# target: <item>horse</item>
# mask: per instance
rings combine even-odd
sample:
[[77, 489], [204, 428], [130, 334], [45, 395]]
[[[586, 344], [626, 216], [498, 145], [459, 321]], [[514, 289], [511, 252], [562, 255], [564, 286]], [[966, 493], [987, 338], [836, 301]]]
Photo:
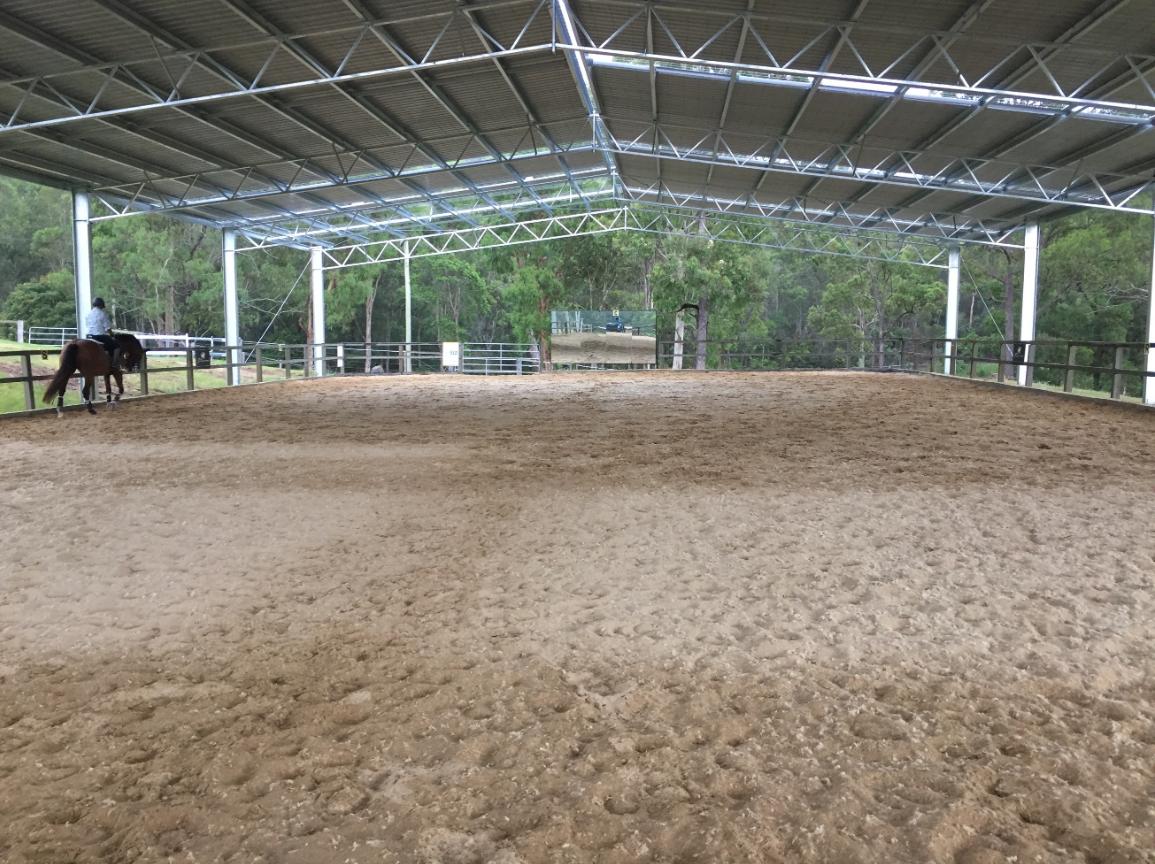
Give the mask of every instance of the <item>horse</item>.
[[[102, 343], [88, 339], [76, 339], [66, 344], [61, 351], [59, 369], [44, 392], [43, 401], [48, 405], [56, 397], [57, 417], [62, 416], [64, 394], [72, 375], [79, 370], [84, 379], [82, 393], [88, 412], [95, 415], [92, 399], [95, 395], [95, 377], [103, 374], [107, 402], [113, 408], [124, 392], [122, 371], [132, 372], [138, 369], [146, 350], [136, 337], [127, 333], [113, 333], [112, 337], [117, 341], [120, 352], [121, 368], [113, 367], [108, 351]], [[110, 377], [115, 377], [119, 393], [114, 396], [111, 390]]]

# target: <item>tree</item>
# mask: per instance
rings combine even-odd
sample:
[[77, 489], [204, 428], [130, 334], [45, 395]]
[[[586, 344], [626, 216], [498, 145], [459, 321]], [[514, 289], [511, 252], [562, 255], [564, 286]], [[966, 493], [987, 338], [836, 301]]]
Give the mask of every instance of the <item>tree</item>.
[[3, 318], [23, 320], [41, 327], [75, 327], [75, 303], [73, 278], [70, 272], [55, 271], [44, 275], [35, 281], [22, 283], [14, 288], [3, 305]]
[[937, 318], [943, 308], [946, 290], [940, 278], [927, 276], [924, 268], [871, 259], [858, 260], [840, 259], [835, 276], [826, 287], [819, 302], [808, 311], [808, 325], [822, 337], [859, 344], [863, 356], [867, 345], [873, 345], [876, 365], [883, 366], [887, 340], [899, 336], [915, 334], [930, 316]]

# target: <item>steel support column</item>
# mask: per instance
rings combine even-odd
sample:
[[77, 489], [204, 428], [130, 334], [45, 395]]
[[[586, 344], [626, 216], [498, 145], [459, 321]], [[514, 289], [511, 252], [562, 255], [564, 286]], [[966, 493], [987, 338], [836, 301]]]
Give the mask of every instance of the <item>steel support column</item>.
[[411, 354], [411, 344], [413, 340], [412, 325], [411, 261], [411, 248], [410, 241], [405, 241], [404, 246], [403, 268], [404, 272], [405, 316], [405, 341], [406, 345], [404, 353], [404, 372], [408, 374], [412, 371]]
[[319, 377], [324, 375], [325, 365], [326, 320], [325, 316], [323, 254], [322, 247], [316, 246], [310, 248], [310, 272], [312, 328], [312, 354], [314, 374]]
[[1151, 347], [1155, 342], [1155, 236], [1153, 239], [1151, 269], [1151, 277], [1149, 287], [1149, 303], [1147, 329], [1147, 339], [1148, 345], [1146, 365], [1147, 376], [1144, 381], [1144, 402], [1148, 405], [1155, 405], [1155, 377], [1151, 377], [1155, 372], [1155, 347]]
[[86, 335], [84, 321], [91, 307], [92, 295], [92, 266], [91, 243], [90, 200], [87, 192], [72, 191], [72, 221], [74, 252], [74, 280], [77, 334], [81, 339]]
[[224, 281], [225, 322], [226, 340], [226, 354], [228, 366], [228, 384], [233, 385], [240, 384], [242, 353], [240, 349], [239, 312], [236, 271], [236, 231], [227, 228], [223, 233], [222, 270]]
[[[1037, 222], [1031, 222], [1025, 227], [1024, 270], [1019, 337], [1020, 341], [1030, 343], [1036, 339], [1036, 318], [1040, 246], [1040, 230]], [[1019, 365], [1017, 374], [1019, 386], [1026, 386], [1033, 380], [1033, 368], [1027, 365]], [[1034, 352], [1031, 345], [1026, 345], [1024, 352], [1024, 359], [1027, 364], [1033, 360]]]
[[944, 374], [950, 375], [955, 373], [956, 342], [958, 337], [958, 318], [960, 283], [961, 253], [959, 246], [952, 246], [949, 251], [947, 304], [946, 315], [944, 357]]

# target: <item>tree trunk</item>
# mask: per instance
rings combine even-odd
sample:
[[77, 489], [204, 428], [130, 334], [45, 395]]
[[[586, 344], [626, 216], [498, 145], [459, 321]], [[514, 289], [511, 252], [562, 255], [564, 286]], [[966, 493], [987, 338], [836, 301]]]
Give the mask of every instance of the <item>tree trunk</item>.
[[696, 370], [706, 370], [707, 365], [709, 307], [709, 297], [705, 295], [699, 299], [698, 308], [696, 359], [695, 366]]
[[164, 332], [170, 334], [175, 334], [177, 325], [176, 318], [176, 286], [170, 283], [167, 287], [164, 316]]
[[654, 264], [654, 259], [652, 256], [646, 258], [643, 263], [642, 281], [643, 297], [643, 309], [648, 311], [653, 309], [653, 298], [651, 276]]
[[371, 289], [366, 298], [364, 306], [365, 321], [364, 328], [364, 341], [366, 346], [365, 357], [365, 373], [370, 373], [372, 366], [372, 353], [371, 349], [373, 321], [373, 314], [378, 284], [379, 276], [373, 280]]

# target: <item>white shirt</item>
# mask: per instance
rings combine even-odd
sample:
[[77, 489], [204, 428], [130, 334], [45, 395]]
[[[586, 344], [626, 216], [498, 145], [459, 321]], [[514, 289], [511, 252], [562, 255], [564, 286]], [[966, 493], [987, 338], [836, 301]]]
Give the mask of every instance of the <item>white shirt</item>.
[[111, 329], [111, 321], [105, 310], [98, 307], [93, 307], [87, 314], [85, 320], [86, 335], [108, 335]]

